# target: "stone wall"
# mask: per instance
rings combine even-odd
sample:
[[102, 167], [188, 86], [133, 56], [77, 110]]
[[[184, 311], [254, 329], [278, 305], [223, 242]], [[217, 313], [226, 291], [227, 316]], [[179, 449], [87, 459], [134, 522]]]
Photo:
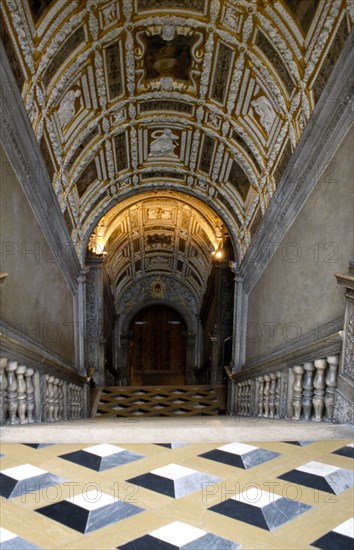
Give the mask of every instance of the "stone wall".
[[268, 243], [270, 255], [273, 247], [277, 249], [265, 271], [254, 287], [249, 296], [246, 362], [298, 341], [305, 334], [313, 333], [314, 341], [330, 331], [330, 323], [344, 315], [344, 299], [343, 290], [338, 288], [333, 272], [346, 272], [348, 263], [353, 253], [353, 134], [352, 130], [346, 136], [321, 175], [316, 186], [278, 247], [278, 243]]
[[33, 341], [71, 364], [75, 362], [74, 321], [74, 308], [73, 297], [34, 215], [11, 165], [1, 148], [0, 164], [1, 168], [0, 183], [1, 199], [0, 203], [1, 255], [0, 271], [8, 273], [5, 283], [0, 289], [1, 311], [1, 321], [6, 323], [18, 333], [23, 343]]

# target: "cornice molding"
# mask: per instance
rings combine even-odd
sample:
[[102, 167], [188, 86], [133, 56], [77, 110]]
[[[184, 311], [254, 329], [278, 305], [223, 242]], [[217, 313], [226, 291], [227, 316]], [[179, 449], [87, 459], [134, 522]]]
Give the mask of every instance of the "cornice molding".
[[328, 323], [328, 329], [322, 331], [321, 338], [316, 339], [313, 329], [297, 341], [281, 347], [267, 354], [257, 357], [243, 365], [241, 370], [232, 374], [232, 378], [238, 381], [252, 377], [254, 375], [259, 375], [272, 369], [276, 369], [293, 366], [304, 362], [326, 357], [332, 354], [340, 353], [342, 346], [343, 316]]
[[78, 382], [85, 382], [85, 378], [81, 376], [76, 372], [71, 364], [54, 353], [49, 351], [37, 342], [36, 342], [27, 335], [24, 338], [24, 334], [19, 331], [2, 320], [0, 326], [0, 348], [1, 354], [9, 359], [17, 361], [20, 365], [22, 363], [29, 367], [42, 370], [44, 372], [56, 373], [62, 377], [73, 379]]
[[0, 105], [2, 122], [0, 136], [2, 144], [22, 187], [34, 214], [63, 275], [73, 295], [75, 295], [77, 288], [77, 280], [80, 270], [80, 266], [78, 258], [58, 203], [37, 142], [19, 92], [2, 43], [0, 41], [0, 79], [1, 83]]
[[354, 29], [352, 29], [345, 46], [334, 68], [317, 105], [297, 147], [294, 152], [291, 161], [287, 167], [248, 251], [240, 266], [240, 273], [244, 278], [244, 291], [249, 294], [267, 267], [276, 250], [297, 216], [341, 142], [351, 127], [352, 122], [351, 101], [353, 101], [354, 84], [352, 75]]

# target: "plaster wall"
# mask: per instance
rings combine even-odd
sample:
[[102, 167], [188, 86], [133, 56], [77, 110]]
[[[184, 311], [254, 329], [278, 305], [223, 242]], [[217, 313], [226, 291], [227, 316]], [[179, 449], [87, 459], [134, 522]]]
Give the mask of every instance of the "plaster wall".
[[[349, 262], [353, 256], [353, 127], [352, 127], [327, 165], [313, 191], [280, 244], [265, 271], [249, 295], [246, 362], [298, 341], [304, 334], [313, 332], [314, 340], [320, 338], [329, 323], [344, 314], [344, 298], [343, 289], [337, 286], [333, 272], [347, 272]], [[269, 243], [269, 250], [276, 247], [277, 243]]]
[[68, 287], [35, 217], [14, 171], [2, 147], [0, 153], [0, 196], [0, 220], [1, 240], [0, 271], [8, 273], [4, 286], [0, 288], [0, 318], [20, 333], [22, 343], [32, 339], [49, 351], [58, 355], [63, 359], [74, 364], [74, 308], [73, 297]]

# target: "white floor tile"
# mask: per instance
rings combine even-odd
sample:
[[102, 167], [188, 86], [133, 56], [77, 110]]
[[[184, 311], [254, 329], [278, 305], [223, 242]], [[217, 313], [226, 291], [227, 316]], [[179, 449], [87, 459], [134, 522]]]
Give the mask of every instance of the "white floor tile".
[[169, 465], [161, 467], [151, 471], [151, 473], [161, 476], [165, 478], [173, 480], [180, 479], [189, 475], [196, 473], [196, 471], [192, 469], [182, 466], [175, 464], [169, 464]]
[[248, 490], [244, 491], [241, 493], [230, 498], [232, 498], [240, 502], [254, 506], [258, 508], [262, 508], [274, 502], [282, 497], [278, 495], [263, 491], [259, 488], [255, 487], [252, 487]]
[[183, 546], [205, 535], [206, 531], [189, 525], [183, 522], [176, 521], [159, 529], [158, 529], [151, 532], [150, 535], [161, 540], [179, 547]]
[[227, 452], [238, 455], [242, 455], [257, 449], [258, 447], [237, 442], [233, 442], [235, 443], [230, 443], [217, 448], [219, 450]]
[[354, 538], [354, 518], [351, 518], [341, 524], [334, 529], [332, 530], [335, 532], [349, 537]]
[[104, 506], [118, 501], [114, 496], [103, 493], [97, 488], [97, 490], [94, 490], [71, 497], [65, 500], [89, 511], [96, 510]]
[[88, 452], [94, 454], [98, 456], [103, 457], [109, 456], [118, 453], [122, 452], [126, 449], [124, 449], [120, 447], [108, 444], [100, 444], [82, 449], [86, 452]]
[[25, 464], [7, 469], [0, 472], [10, 477], [19, 481], [22, 480], [49, 473], [47, 471], [29, 464]]
[[335, 472], [340, 469], [340, 468], [330, 465], [322, 463], [315, 461], [311, 461], [301, 466], [297, 468], [296, 468], [299, 472], [300, 471], [312, 474], [323, 477], [325, 477], [330, 474]]

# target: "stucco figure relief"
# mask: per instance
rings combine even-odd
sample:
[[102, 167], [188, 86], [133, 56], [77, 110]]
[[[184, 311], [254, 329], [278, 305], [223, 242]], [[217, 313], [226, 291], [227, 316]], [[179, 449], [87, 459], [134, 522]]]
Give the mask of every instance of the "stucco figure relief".
[[276, 116], [276, 114], [269, 100], [264, 96], [262, 96], [251, 102], [251, 104], [254, 110], [258, 116], [261, 124], [263, 126], [267, 133], [269, 133], [271, 129]]
[[153, 140], [150, 145], [150, 150], [149, 157], [159, 157], [163, 156], [168, 157], [176, 157], [175, 150], [177, 143], [175, 142], [179, 139], [179, 135], [173, 134], [171, 129], [167, 128], [163, 130], [157, 130], [152, 132], [151, 136]]
[[62, 127], [68, 125], [82, 106], [81, 99], [81, 90], [78, 88], [67, 91], [60, 104], [58, 111], [59, 120]]

